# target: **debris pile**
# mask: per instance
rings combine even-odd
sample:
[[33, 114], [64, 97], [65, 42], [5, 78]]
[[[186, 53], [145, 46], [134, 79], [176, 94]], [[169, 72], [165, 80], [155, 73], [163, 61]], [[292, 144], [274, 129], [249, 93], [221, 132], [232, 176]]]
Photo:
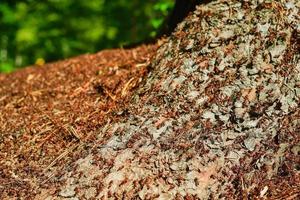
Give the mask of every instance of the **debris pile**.
[[[103, 120], [90, 133], [92, 139], [84, 139], [88, 134], [79, 133], [71, 128], [69, 132], [74, 133], [74, 145], [60, 146], [62, 153], [51, 160], [46, 168], [22, 168], [22, 175], [32, 173], [27, 180], [25, 176], [19, 180], [18, 169], [8, 168], [8, 163], [15, 162], [18, 157], [8, 158], [16, 151], [20, 151], [21, 145], [16, 148], [11, 143], [10, 152], [1, 152], [2, 159], [0, 167], [7, 166], [1, 176], [2, 182], [10, 184], [10, 191], [0, 185], [0, 189], [7, 198], [18, 193], [11, 190], [18, 190], [28, 183], [29, 191], [22, 196], [34, 195], [38, 199], [52, 199], [53, 197], [75, 199], [89, 198], [104, 199], [221, 199], [259, 198], [276, 199], [298, 199], [300, 194], [300, 53], [300, 2], [296, 0], [270, 1], [225, 1], [219, 0], [198, 7], [194, 13], [178, 26], [176, 30], [159, 48], [149, 63], [144, 66], [147, 73], [143, 79], [129, 78], [121, 86], [118, 94], [127, 101], [120, 103], [107, 89], [97, 88], [113, 102], [115, 106], [105, 114], [97, 112], [93, 114]], [[1, 136], [1, 146], [8, 140], [28, 141], [20, 130], [16, 139], [7, 129], [1, 130], [5, 137]], [[34, 150], [33, 156], [46, 157], [47, 153], [40, 148]], [[80, 91], [85, 94], [93, 87], [90, 83]], [[137, 88], [130, 95], [125, 91], [133, 87]], [[88, 128], [90, 119], [81, 123]], [[37, 165], [40, 160], [29, 157]], [[6, 108], [2, 102], [1, 109]], [[33, 137], [39, 133], [31, 133]], [[64, 134], [61, 126], [60, 133]]]

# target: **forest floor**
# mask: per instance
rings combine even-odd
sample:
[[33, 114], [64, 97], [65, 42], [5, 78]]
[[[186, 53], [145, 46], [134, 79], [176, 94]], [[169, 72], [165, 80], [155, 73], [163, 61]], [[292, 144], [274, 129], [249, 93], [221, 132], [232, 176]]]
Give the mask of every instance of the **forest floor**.
[[170, 37], [159, 41], [156, 45], [143, 46], [127, 50], [122, 49], [105, 51], [92, 55], [85, 55], [38, 67], [31, 67], [6, 75], [0, 75], [0, 199], [189, 199], [299, 199], [300, 193], [300, 29], [300, 2], [295, 0], [271, 1], [226, 1], [219, 0], [200, 6], [181, 23]]
[[10, 74], [0, 74], [0, 169], [0, 195], [8, 194], [18, 196], [26, 193], [42, 182], [47, 182], [47, 178], [36, 179], [35, 175], [55, 165], [62, 160], [82, 143], [94, 140], [94, 132], [102, 126], [108, 116], [127, 103], [132, 91], [142, 80], [147, 73], [147, 68], [153, 55], [159, 45], [150, 45], [128, 50], [123, 49], [105, 50], [93, 55], [84, 55], [74, 58], [41, 66], [32, 66]]

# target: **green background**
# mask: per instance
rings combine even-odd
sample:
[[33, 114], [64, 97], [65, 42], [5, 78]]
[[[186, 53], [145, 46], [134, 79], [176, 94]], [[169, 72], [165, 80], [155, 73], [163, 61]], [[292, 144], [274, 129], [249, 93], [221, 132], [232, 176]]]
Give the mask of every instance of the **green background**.
[[143, 41], [148, 38], [155, 37], [164, 20], [173, 6], [174, 0], [95, 0], [91, 1], [75, 0], [51, 0], [45, 1], [31, 0], [21, 1], [1, 0], [0, 5], [0, 72], [10, 72], [18, 68], [37, 63], [49, 62], [85, 53], [93, 53], [105, 48], [118, 48], [130, 44]]

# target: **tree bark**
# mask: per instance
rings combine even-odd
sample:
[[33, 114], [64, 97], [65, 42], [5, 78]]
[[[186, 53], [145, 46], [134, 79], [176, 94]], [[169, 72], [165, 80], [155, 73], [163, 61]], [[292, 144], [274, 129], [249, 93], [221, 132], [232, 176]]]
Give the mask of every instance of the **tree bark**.
[[176, 0], [175, 3], [173, 10], [166, 20], [165, 24], [162, 28], [162, 30], [160, 34], [158, 35], [170, 35], [174, 30], [178, 24], [178, 23], [182, 22], [187, 15], [195, 10], [196, 6], [201, 4], [205, 4], [211, 1], [209, 0]]

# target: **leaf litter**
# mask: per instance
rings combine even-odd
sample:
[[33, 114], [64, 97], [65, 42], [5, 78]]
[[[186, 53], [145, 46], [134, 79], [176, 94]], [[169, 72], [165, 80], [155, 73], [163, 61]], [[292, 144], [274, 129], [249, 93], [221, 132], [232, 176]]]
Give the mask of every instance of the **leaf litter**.
[[[66, 198], [79, 199], [85, 198], [112, 199], [298, 199], [300, 192], [300, 132], [300, 112], [299, 108], [300, 82], [300, 2], [296, 0], [268, 1], [224, 1], [220, 0], [196, 7], [196, 11], [181, 23], [170, 37], [162, 41], [160, 47], [121, 51], [130, 54], [114, 58], [116, 52], [88, 55], [52, 64], [48, 67], [36, 69], [31, 68], [9, 75], [0, 75], [1, 137], [1, 186], [3, 198], [18, 197], [34, 197], [38, 199]], [[106, 67], [111, 59], [115, 62], [129, 60], [131, 64], [119, 64]]]

